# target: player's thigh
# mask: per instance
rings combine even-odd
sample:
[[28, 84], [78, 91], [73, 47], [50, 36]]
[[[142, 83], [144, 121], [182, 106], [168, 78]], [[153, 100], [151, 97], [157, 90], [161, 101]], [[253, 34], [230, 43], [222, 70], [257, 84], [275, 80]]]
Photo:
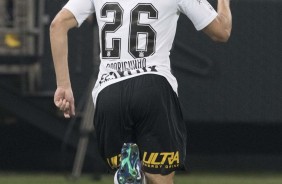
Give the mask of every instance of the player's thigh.
[[97, 99], [94, 120], [94, 124], [99, 150], [102, 157], [111, 168], [114, 169], [118, 168], [120, 161], [120, 153], [122, 146], [125, 142], [133, 142], [131, 135], [132, 133], [130, 129], [127, 124], [129, 125], [126, 110], [122, 107], [127, 107], [121, 103], [125, 100], [122, 100], [122, 87], [120, 83], [118, 83], [107, 87], [101, 91]]
[[173, 90], [170, 85], [164, 77], [155, 75], [146, 77], [147, 83], [153, 83], [150, 87], [144, 87], [137, 92], [133, 98], [132, 102], [134, 102], [133, 109], [135, 109], [134, 117], [136, 128], [136, 135], [142, 161], [143, 170], [148, 173], [166, 175], [176, 170], [183, 169], [184, 167], [186, 155], [186, 126], [182, 114], [178, 98], [176, 94]]
[[145, 173], [146, 179], [146, 184], [173, 184], [173, 181], [175, 173], [173, 172], [167, 175], [165, 175], [155, 174]]

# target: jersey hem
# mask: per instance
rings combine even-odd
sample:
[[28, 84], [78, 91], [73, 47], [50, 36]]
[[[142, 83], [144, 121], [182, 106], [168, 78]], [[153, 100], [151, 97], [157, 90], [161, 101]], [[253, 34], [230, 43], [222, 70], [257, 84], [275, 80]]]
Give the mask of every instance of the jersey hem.
[[145, 75], [151, 74], [158, 75], [165, 77], [167, 81], [168, 81], [171, 86], [173, 90], [176, 94], [178, 96], [177, 86], [179, 85], [173, 86], [171, 83], [171, 82], [166, 75], [160, 73], [150, 72], [146, 72], [148, 73], [143, 73], [137, 74], [133, 77], [131, 76], [120, 78], [118, 79], [120, 80], [112, 81], [114, 80], [110, 81], [108, 81], [110, 82], [106, 85], [102, 87], [100, 87], [96, 92], [94, 88], [92, 92], [92, 96], [94, 107], [95, 109], [97, 99], [100, 92], [107, 87], [113, 84], [129, 79], [140, 76]]

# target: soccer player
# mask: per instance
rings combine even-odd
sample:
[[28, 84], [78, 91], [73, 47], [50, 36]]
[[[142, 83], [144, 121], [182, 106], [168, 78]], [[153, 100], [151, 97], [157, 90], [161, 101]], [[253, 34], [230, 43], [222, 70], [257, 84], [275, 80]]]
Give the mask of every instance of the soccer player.
[[171, 72], [169, 56], [176, 30], [179, 14], [184, 13], [192, 22], [197, 30], [201, 30], [215, 41], [226, 42], [231, 34], [232, 21], [229, 0], [218, 0], [217, 11], [205, 0], [70, 0], [57, 15], [52, 22], [50, 29], [50, 36], [57, 83], [57, 89], [54, 96], [54, 101], [57, 107], [64, 112], [65, 117], [69, 118], [75, 114], [74, 101], [68, 68], [68, 53], [67, 34], [68, 30], [74, 27], [79, 27], [88, 16], [95, 12], [99, 28], [100, 40], [100, 55], [101, 61], [98, 78], [92, 93], [95, 109], [94, 124], [97, 135], [99, 150], [104, 159], [112, 169], [117, 169], [114, 182], [118, 184], [132, 183], [137, 184], [145, 183], [154, 184], [172, 184], [175, 171], [179, 169], [185, 168], [186, 146], [186, 128], [181, 111], [177, 94], [177, 81]]

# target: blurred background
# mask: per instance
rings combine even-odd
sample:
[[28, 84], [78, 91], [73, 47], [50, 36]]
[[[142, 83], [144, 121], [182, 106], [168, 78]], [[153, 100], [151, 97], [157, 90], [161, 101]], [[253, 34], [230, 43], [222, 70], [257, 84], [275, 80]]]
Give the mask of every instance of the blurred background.
[[[242, 173], [246, 172], [257, 173], [265, 172], [270, 173], [278, 173], [282, 171], [282, 36], [281, 18], [282, 14], [282, 0], [233, 0], [231, 4], [233, 17], [233, 25], [232, 36], [227, 44], [215, 43], [202, 33], [196, 31], [188, 17], [181, 15], [178, 24], [178, 28], [171, 55], [172, 70], [179, 83], [179, 96], [183, 110], [184, 117], [188, 127], [188, 154], [189, 170], [186, 174], [197, 172], [209, 173], [220, 172]], [[82, 174], [89, 173], [97, 179], [108, 172], [96, 149], [95, 131], [91, 124], [93, 112], [90, 95], [98, 70], [99, 61], [98, 34], [95, 15], [91, 16], [79, 29], [74, 29], [69, 32], [69, 59], [71, 80], [76, 101], [77, 117], [66, 121], [53, 104], [53, 95], [56, 88], [55, 77], [50, 48], [49, 37], [49, 25], [56, 14], [64, 5], [67, 0], [0, 0], [0, 179], [6, 177], [10, 173], [60, 173], [78, 179]], [[212, 0], [212, 5], [216, 8], [216, 1]]]

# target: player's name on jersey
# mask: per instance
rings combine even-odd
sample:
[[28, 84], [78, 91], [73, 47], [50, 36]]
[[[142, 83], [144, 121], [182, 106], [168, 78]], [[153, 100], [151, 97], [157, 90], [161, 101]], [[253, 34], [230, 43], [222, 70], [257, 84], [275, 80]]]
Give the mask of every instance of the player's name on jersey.
[[106, 65], [106, 68], [108, 68], [118, 71], [124, 71], [135, 70], [143, 68], [146, 68], [147, 62], [146, 58], [140, 58], [136, 59], [127, 61], [123, 61], [110, 63]]

